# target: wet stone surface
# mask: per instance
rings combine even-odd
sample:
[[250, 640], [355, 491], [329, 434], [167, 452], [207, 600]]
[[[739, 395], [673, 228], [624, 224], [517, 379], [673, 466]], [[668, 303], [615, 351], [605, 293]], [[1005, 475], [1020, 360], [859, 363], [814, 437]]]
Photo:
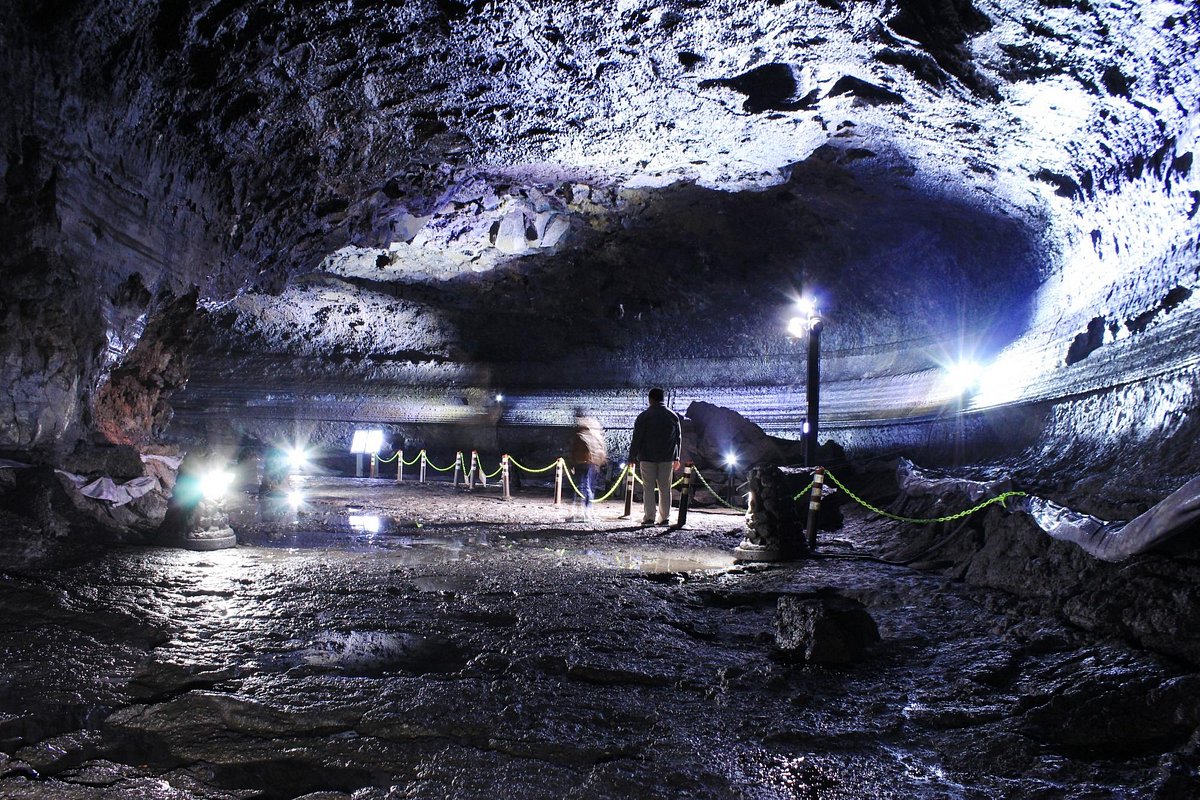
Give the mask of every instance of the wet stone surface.
[[[301, 515], [248, 501], [230, 513], [240, 547], [213, 553], [131, 547], [103, 552], [25, 551], [8, 539], [0, 588], [0, 794], [4, 798], [297, 798], [580, 797], [812, 798], [911, 797], [1194, 797], [1200, 677], [1175, 662], [1076, 630], [1028, 601], [873, 560], [864, 549], [869, 524], [851, 516], [845, 529], [822, 540], [823, 558], [783, 565], [734, 566], [731, 554], [744, 525], [735, 513], [694, 512], [685, 531], [637, 527], [607, 503], [591, 525], [563, 522], [571, 512], [533, 491], [507, 504], [488, 494], [350, 480], [310, 481]], [[854, 665], [841, 669], [796, 664], [774, 650], [775, 611], [780, 596], [828, 591], [861, 602], [882, 635]]]

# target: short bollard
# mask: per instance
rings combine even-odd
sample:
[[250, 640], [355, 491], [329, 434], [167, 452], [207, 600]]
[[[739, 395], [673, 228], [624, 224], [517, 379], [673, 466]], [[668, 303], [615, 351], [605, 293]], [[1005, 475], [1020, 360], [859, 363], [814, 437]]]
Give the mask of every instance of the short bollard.
[[814, 472], [811, 498], [810, 499], [807, 523], [807, 543], [810, 551], [815, 549], [817, 541], [817, 520], [823, 491], [824, 467], [817, 467]]
[[676, 527], [681, 528], [685, 526], [690, 500], [691, 490], [694, 468], [694, 463], [690, 461], [686, 463], [684, 470], [684, 477], [681, 492]]
[[467, 471], [467, 487], [468, 491], [473, 491], [474, 488], [478, 465], [478, 456], [476, 451], [471, 450], [470, 465]]
[[481, 488], [482, 487], [487, 488], [488, 484], [487, 474], [482, 465], [482, 462], [476, 453], [476, 463], [478, 470], [478, 475]]
[[555, 463], [554, 505], [562, 505], [563, 464], [565, 463], [561, 457]]
[[404, 483], [404, 476], [403, 472], [405, 463], [403, 449], [397, 452], [397, 474], [396, 481], [401, 484]]
[[370, 456], [370, 467], [369, 478], [378, 478], [378, 459], [377, 454], [373, 453]]
[[453, 487], [457, 488], [460, 481], [460, 476], [462, 471], [463, 461], [461, 452], [457, 452], [455, 458], [453, 476]]
[[427, 456], [424, 448], [419, 454], [420, 459], [419, 466], [419, 482], [422, 484], [426, 483], [426, 476]]
[[509, 472], [509, 455], [503, 454], [501, 460], [501, 470], [502, 492], [503, 499], [511, 499]]
[[632, 515], [632, 507], [635, 484], [635, 476], [633, 464], [629, 464], [627, 470], [627, 475], [625, 487], [624, 508], [624, 512], [621, 518], [630, 518]]

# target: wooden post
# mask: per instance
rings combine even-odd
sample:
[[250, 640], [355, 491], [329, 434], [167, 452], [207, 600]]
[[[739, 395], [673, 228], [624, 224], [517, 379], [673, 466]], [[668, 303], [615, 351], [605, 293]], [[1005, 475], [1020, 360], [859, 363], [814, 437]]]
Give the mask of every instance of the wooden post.
[[511, 499], [510, 483], [509, 476], [509, 455], [503, 454], [501, 460], [501, 469], [502, 495], [504, 499]]
[[555, 463], [554, 501], [554, 505], [562, 505], [562, 500], [563, 469], [564, 465], [563, 459], [559, 458]]
[[815, 549], [817, 541], [817, 519], [823, 491], [824, 473], [824, 467], [817, 467], [814, 472], [807, 524], [807, 543], [810, 551]]
[[404, 478], [403, 472], [404, 468], [404, 454], [401, 449], [397, 454], [397, 483], [404, 483]]
[[632, 463], [627, 465], [627, 472], [625, 488], [624, 507], [624, 512], [621, 519], [630, 518], [632, 514], [632, 505], [635, 486], [634, 467]]
[[426, 475], [427, 457], [426, 452], [423, 448], [419, 454], [420, 459], [419, 466], [419, 482], [422, 484], [426, 483]]
[[685, 526], [690, 500], [691, 488], [694, 469], [694, 464], [690, 461], [686, 463], [684, 470], [684, 479], [681, 491], [676, 527], [681, 528]]

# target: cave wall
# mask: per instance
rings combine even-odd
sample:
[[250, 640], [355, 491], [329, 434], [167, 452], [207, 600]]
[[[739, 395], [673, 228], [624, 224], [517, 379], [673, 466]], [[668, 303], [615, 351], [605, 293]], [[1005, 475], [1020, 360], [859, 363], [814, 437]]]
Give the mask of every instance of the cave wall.
[[[1067, 440], [1190, 468], [1184, 420], [1195, 410], [1194, 383], [1199, 187], [1196, 171], [1199, 23], [1195, 7], [1166, 2], [1103, 5], [1024, 2], [765, 3], [591, 2], [525, 12], [496, 4], [423, 2], [367, 6], [328, 2], [17, 2], [0, 9], [0, 85], [13, 102], [0, 124], [4, 155], [0, 223], [13, 246], [0, 256], [0, 356], [11, 397], [0, 411], [0, 450], [67, 450], [76, 439], [195, 441], [213, 426], [292, 435], [298, 423], [342, 431], [362, 420], [455, 428], [465, 416], [496, 420], [496, 441], [533, 434], [577, 402], [594, 406], [612, 428], [628, 424], [648, 383], [665, 383], [679, 399], [720, 401], [783, 435], [796, 431], [803, 345], [780, 336], [794, 294], [818, 290], [826, 312], [824, 430], [867, 452], [918, 446], [931, 453], [992, 452], [1009, 407], [1024, 421], [1009, 448], [1059, 452]], [[959, 425], [945, 422], [959, 407], [940, 384], [940, 365], [970, 353], [993, 365]], [[511, 398], [499, 415], [486, 406], [496, 391]], [[1113, 459], [1075, 459], [1078, 472]]]

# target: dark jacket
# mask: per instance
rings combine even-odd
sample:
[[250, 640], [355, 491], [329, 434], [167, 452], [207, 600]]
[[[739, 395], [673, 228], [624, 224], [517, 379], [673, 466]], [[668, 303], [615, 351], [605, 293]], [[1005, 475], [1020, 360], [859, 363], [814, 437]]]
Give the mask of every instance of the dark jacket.
[[663, 404], [655, 403], [639, 414], [635, 421], [629, 455], [629, 462], [645, 461], [650, 462], [669, 462], [678, 460], [680, 455], [681, 429], [680, 421], [677, 415]]

